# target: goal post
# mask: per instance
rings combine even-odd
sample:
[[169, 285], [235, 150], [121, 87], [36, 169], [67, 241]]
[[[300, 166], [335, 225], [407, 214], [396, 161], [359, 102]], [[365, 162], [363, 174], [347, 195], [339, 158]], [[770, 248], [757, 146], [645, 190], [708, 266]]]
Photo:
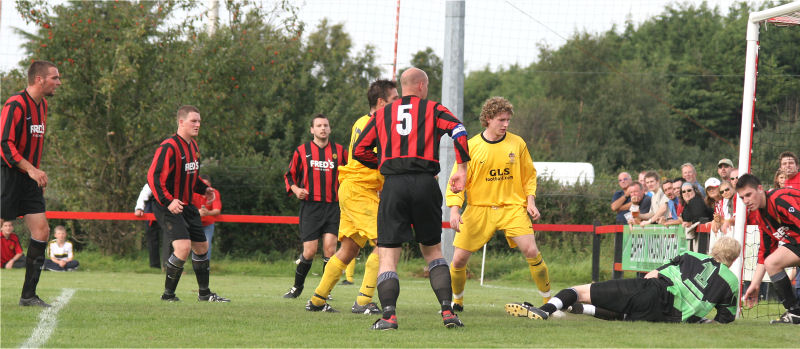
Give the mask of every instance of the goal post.
[[[756, 83], [758, 71], [759, 29], [760, 25], [772, 24], [778, 26], [789, 26], [800, 25], [800, 0], [750, 14], [747, 24], [746, 38], [747, 42], [742, 105], [742, 110], [738, 166], [740, 174], [751, 172], [751, 161], [756, 94]], [[733, 264], [731, 269], [740, 280], [740, 286], [738, 302], [741, 302], [744, 266], [743, 260], [745, 249], [746, 214], [738, 214], [735, 218], [735, 237], [742, 245], [742, 254]], [[736, 207], [736, 212], [746, 212], [746, 208], [741, 198], [737, 196]]]

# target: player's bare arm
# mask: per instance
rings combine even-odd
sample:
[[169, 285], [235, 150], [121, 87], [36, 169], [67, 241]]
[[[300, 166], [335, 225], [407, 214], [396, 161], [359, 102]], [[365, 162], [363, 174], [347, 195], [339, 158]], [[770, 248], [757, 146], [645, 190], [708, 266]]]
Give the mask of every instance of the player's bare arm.
[[457, 232], [460, 232], [460, 226], [463, 222], [461, 218], [460, 210], [460, 206], [450, 206], [450, 227]]

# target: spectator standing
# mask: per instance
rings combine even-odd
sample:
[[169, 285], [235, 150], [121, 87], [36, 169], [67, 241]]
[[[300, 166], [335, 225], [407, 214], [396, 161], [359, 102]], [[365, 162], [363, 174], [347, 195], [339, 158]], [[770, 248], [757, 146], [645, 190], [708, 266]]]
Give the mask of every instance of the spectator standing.
[[11, 96], [4, 105], [0, 114], [0, 156], [2, 160], [0, 166], [2, 182], [2, 202], [0, 202], [0, 221], [12, 221], [22, 215], [31, 235], [26, 258], [26, 270], [19, 305], [47, 307], [51, 306], [35, 295], [45, 258], [44, 256], [50, 231], [45, 212], [44, 190], [48, 182], [48, 175], [40, 169], [40, 162], [42, 157], [48, 108], [48, 101], [44, 98], [53, 96], [56, 89], [61, 85], [60, 74], [55, 64], [45, 61], [33, 61], [28, 70], [27, 88]]
[[[646, 188], [645, 177], [647, 171], [640, 171], [637, 178], [637, 182], [641, 184], [642, 186], [642, 188]], [[650, 196], [649, 194], [648, 196]]]
[[[664, 192], [659, 179], [659, 175], [653, 171], [648, 171], [645, 176], [645, 182], [649, 193], [654, 193], [651, 195], [651, 203], [648, 211], [642, 211], [640, 215], [640, 219], [645, 220], [653, 219], [654, 220], [658, 217], [657, 213], [660, 209], [665, 209], [668, 199]], [[661, 215], [666, 211], [661, 210]]]
[[[151, 268], [164, 268], [167, 258], [171, 252], [170, 241], [166, 241], [161, 231], [159, 224], [154, 220], [149, 220], [146, 224], [146, 233], [145, 231], [146, 244], [149, 256], [149, 264]], [[135, 210], [135, 215], [140, 218], [146, 213], [152, 213], [153, 197], [149, 184], [145, 183], [137, 199]], [[161, 240], [161, 249], [159, 249], [159, 240]]]
[[710, 221], [713, 216], [713, 210], [707, 206], [695, 187], [689, 181], [682, 184], [681, 192], [682, 204], [684, 208], [682, 214], [683, 225], [686, 230], [685, 234], [689, 244], [690, 251], [697, 251], [697, 242], [695, 229], [696, 223], [705, 223]]
[[[428, 89], [428, 78], [424, 71], [412, 67], [402, 73], [401, 82], [403, 97], [375, 112], [366, 125], [354, 148], [354, 157], [368, 167], [378, 168], [386, 179], [380, 197], [378, 220], [379, 274], [377, 287], [383, 312], [383, 316], [373, 324], [372, 329], [379, 330], [397, 329], [396, 307], [400, 289], [399, 277], [396, 271], [403, 243], [413, 240], [418, 243], [423, 256], [428, 264], [429, 275], [431, 286], [441, 307], [443, 323], [447, 328], [464, 326], [451, 307], [452, 293], [450, 272], [441, 250], [441, 240], [442, 194], [435, 176], [441, 171], [438, 159], [440, 138], [447, 133], [454, 141], [457, 170], [449, 179], [450, 188], [456, 194], [465, 188], [467, 167], [470, 159], [466, 129], [449, 110], [437, 102], [426, 100]], [[378, 153], [372, 151], [377, 146]]]
[[51, 271], [73, 271], [77, 269], [79, 265], [78, 261], [74, 259], [73, 244], [69, 241], [67, 241], [67, 235], [66, 228], [60, 225], [54, 228], [54, 233], [55, 239], [51, 240], [49, 246], [49, 259], [45, 261], [44, 268]]
[[800, 189], [800, 175], [798, 175], [798, 158], [793, 152], [787, 151], [780, 154], [779, 160], [780, 164], [780, 168], [784, 173], [786, 177], [786, 183], [781, 187], [784, 187]]
[[303, 291], [305, 279], [311, 267], [321, 238], [323, 245], [323, 274], [328, 260], [336, 251], [340, 220], [340, 211], [338, 194], [339, 186], [338, 178], [339, 168], [347, 164], [347, 153], [344, 147], [329, 140], [331, 130], [329, 121], [325, 115], [317, 114], [310, 121], [310, 132], [314, 139], [295, 148], [288, 170], [284, 175], [286, 191], [301, 201], [299, 220], [300, 237], [303, 250], [296, 267], [294, 284], [282, 297], [287, 298], [297, 298]]
[[785, 187], [786, 181], [786, 177], [785, 173], [781, 170], [780, 169], [776, 171], [773, 182], [773, 189], [780, 189]]
[[625, 214], [629, 212], [630, 204], [630, 196], [628, 196], [626, 192], [632, 183], [632, 176], [627, 172], [621, 172], [618, 176], [618, 184], [620, 189], [614, 192], [611, 201], [611, 208], [616, 214], [616, 224], [626, 224]]
[[[213, 196], [209, 201], [208, 196], [197, 193], [193, 194], [192, 204], [196, 206], [201, 217], [201, 222], [206, 239], [208, 243], [208, 258], [211, 259], [212, 245], [212, 240], [215, 230], [215, 220], [216, 216], [220, 215], [222, 206], [221, 197], [219, 191], [213, 188]], [[209, 187], [212, 187], [211, 181], [209, 176], [205, 174], [201, 174], [198, 179], [202, 181]]]
[[[730, 179], [729, 179], [732, 185], [732, 189], [733, 188], [735, 188], [739, 175], [739, 172], [737, 168], [732, 168], [730, 174]], [[734, 193], [735, 191], [735, 189], [734, 189]]]
[[703, 187], [697, 179], [697, 173], [695, 168], [693, 164], [689, 163], [686, 163], [681, 166], [682, 177], [687, 182], [693, 185], [697, 190], [701, 197], [705, 197], [706, 193]]
[[718, 161], [717, 170], [719, 177], [720, 181], [728, 181], [730, 177], [731, 172], [733, 169], [733, 163], [730, 159], [724, 158]]
[[631, 224], [638, 224], [642, 221], [638, 216], [635, 212], [649, 212], [651, 205], [651, 198], [644, 194], [644, 190], [641, 184], [637, 181], [632, 184], [628, 189], [628, 195], [631, 201], [631, 219], [626, 223]]
[[13, 221], [2, 221], [2, 235], [0, 238], [0, 267], [8, 269], [25, 267], [25, 260], [22, 248], [18, 237], [14, 232]]

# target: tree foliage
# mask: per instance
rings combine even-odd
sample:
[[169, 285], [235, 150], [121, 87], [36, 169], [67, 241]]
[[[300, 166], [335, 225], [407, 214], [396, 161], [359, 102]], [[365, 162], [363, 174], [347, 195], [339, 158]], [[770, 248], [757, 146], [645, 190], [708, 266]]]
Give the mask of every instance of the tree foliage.
[[[183, 103], [199, 106], [204, 123], [199, 138], [203, 173], [210, 174], [223, 199], [223, 213], [296, 216], [298, 201], [286, 195], [282, 177], [294, 146], [309, 140], [308, 121], [313, 114], [325, 113], [331, 121], [334, 141], [346, 144], [351, 123], [367, 111], [366, 87], [381, 75], [372, 46], [356, 53], [344, 26], [324, 20], [314, 24], [299, 23], [288, 0], [266, 10], [260, 3], [226, 1], [231, 18], [210, 35], [202, 27], [202, 3], [186, 0], [90, 2], [76, 1], [55, 5], [42, 0], [17, 2], [18, 11], [40, 27], [27, 36], [25, 67], [31, 59], [46, 59], [57, 63], [65, 82], [50, 103], [44, 166], [52, 181], [46, 193], [49, 210], [129, 212], [145, 178], [156, 145], [176, 131], [174, 112]], [[483, 130], [478, 120], [482, 103], [491, 96], [505, 96], [516, 106], [511, 130], [526, 139], [535, 161], [584, 161], [594, 164], [599, 184], [568, 189], [544, 182], [539, 193], [545, 223], [571, 223], [614, 222], [603, 193], [613, 191], [615, 170], [663, 169], [670, 173], [685, 161], [696, 163], [701, 174], [712, 173], [718, 158], [736, 158], [739, 133], [747, 15], [757, 8], [738, 2], [723, 15], [721, 10], [703, 5], [671, 5], [660, 14], [636, 26], [632, 23], [597, 34], [577, 32], [558, 48], [542, 47], [538, 61], [527, 66], [514, 65], [493, 71], [487, 68], [469, 73], [465, 78], [463, 120], [472, 136]], [[799, 30], [789, 29], [761, 30], [759, 72], [753, 169], [766, 180], [775, 172], [777, 154], [786, 149], [797, 152], [800, 105]], [[292, 251], [300, 245], [292, 225], [220, 224], [216, 248], [225, 253], [246, 255], [259, 251]], [[74, 223], [76, 238], [109, 253], [124, 253], [139, 249], [141, 226], [128, 222], [81, 221]], [[428, 47], [412, 55], [411, 64], [429, 73], [429, 99], [441, 99], [442, 60]], [[1, 74], [3, 99], [26, 84], [22, 69]], [[757, 9], [775, 6], [766, 2]]]

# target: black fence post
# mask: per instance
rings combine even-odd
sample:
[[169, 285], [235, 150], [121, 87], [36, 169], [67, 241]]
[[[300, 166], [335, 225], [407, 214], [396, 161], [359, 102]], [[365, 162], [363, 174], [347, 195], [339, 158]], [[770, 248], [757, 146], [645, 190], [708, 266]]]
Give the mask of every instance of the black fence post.
[[595, 220], [594, 223], [593, 235], [592, 250], [592, 273], [591, 271], [592, 282], [599, 282], [599, 275], [600, 253], [600, 242], [601, 242], [599, 234], [597, 234], [597, 228], [600, 224], [599, 220]]
[[622, 260], [623, 240], [623, 234], [624, 233], [620, 232], [615, 233], [614, 254], [614, 262], [612, 275], [612, 279], [622, 279], [624, 275], [623, 271], [619, 270], [620, 271], [616, 270], [616, 265], [619, 264], [621, 265]]

